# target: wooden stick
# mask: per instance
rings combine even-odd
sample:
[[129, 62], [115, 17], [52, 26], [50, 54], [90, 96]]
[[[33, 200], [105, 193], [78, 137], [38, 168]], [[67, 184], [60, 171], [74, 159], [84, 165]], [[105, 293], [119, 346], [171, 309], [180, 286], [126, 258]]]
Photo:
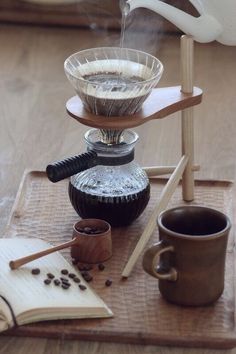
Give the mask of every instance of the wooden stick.
[[[148, 177], [152, 177], [157, 176], [169, 174], [173, 173], [176, 167], [177, 166], [153, 166], [151, 167], [143, 167], [142, 169], [147, 173]], [[199, 171], [200, 169], [200, 165], [196, 165], [192, 166], [192, 171]]]
[[121, 276], [127, 278], [130, 274], [137, 260], [151, 236], [156, 226], [156, 221], [158, 216], [161, 211], [165, 209], [181, 178], [188, 161], [188, 156], [182, 156], [182, 157], [170, 178], [164, 188], [160, 197], [159, 203], [157, 204], [153, 210], [149, 220], [135, 248], [124, 269]]
[[55, 246], [40, 252], [35, 253], [25, 257], [23, 257], [19, 259], [10, 261], [9, 264], [10, 268], [12, 269], [16, 269], [25, 264], [37, 259], [45, 256], [52, 253], [66, 248], [77, 244], [77, 241], [75, 237], [74, 239], [64, 243], [58, 246]]
[[[182, 155], [187, 155], [189, 158], [188, 163], [185, 170], [183, 174], [182, 183], [182, 193], [184, 201], [192, 201], [194, 198], [194, 174], [192, 169], [194, 160], [194, 137], [193, 114], [193, 107], [189, 107], [189, 108], [182, 110], [181, 122], [182, 124]], [[184, 93], [193, 93], [193, 70], [194, 66], [193, 62], [194, 56], [194, 42], [192, 37], [184, 34], [181, 38], [181, 77], [182, 81], [181, 86], [181, 91]]]

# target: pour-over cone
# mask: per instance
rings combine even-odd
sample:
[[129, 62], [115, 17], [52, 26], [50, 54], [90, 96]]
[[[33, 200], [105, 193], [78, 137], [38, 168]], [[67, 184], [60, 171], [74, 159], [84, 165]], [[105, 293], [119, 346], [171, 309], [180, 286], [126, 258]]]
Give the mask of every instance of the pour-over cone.
[[86, 110], [93, 114], [107, 116], [115, 116], [132, 115], [141, 109], [143, 103], [151, 92], [151, 89], [157, 84], [161, 77], [163, 70], [163, 65], [157, 58], [147, 53], [133, 49], [110, 47], [102, 47], [84, 50], [74, 54], [67, 58], [64, 65], [66, 75], [83, 103]]

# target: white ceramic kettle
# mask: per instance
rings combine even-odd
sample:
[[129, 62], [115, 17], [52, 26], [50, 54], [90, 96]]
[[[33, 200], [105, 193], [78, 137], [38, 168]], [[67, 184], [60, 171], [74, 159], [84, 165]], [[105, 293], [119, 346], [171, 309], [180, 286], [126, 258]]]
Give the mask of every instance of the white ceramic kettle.
[[194, 17], [175, 7], [167, 4], [159, 0], [128, 0], [125, 5], [125, 11], [129, 12], [137, 8], [141, 7], [149, 9], [159, 14], [174, 24], [185, 33], [193, 36], [194, 39], [199, 42], [210, 42], [214, 40], [226, 45], [236, 45], [236, 0], [189, 0], [201, 15], [198, 17]]

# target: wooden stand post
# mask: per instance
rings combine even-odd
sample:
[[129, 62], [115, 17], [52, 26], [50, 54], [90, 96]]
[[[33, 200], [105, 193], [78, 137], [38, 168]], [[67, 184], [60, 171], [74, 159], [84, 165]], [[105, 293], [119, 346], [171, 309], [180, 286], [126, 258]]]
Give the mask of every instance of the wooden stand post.
[[[188, 201], [192, 201], [194, 198], [194, 173], [193, 169], [194, 157], [194, 137], [193, 114], [193, 107], [190, 107], [181, 111], [182, 115], [181, 117], [182, 121], [182, 155], [188, 156], [188, 162], [182, 177], [182, 190], [183, 200]], [[193, 93], [193, 72], [194, 64], [193, 66], [194, 50], [194, 42], [192, 37], [184, 34], [181, 38], [181, 91], [184, 93]]]

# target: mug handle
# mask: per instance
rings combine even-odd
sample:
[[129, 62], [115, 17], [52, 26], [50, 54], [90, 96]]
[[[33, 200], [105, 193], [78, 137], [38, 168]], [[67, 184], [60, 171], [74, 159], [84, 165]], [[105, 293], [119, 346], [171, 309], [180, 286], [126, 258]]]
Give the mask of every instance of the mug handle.
[[144, 253], [143, 260], [143, 267], [146, 272], [151, 275], [159, 279], [159, 280], [163, 280], [176, 281], [177, 279], [177, 271], [175, 268], [171, 267], [167, 272], [163, 273], [158, 272], [157, 267], [157, 260], [163, 252], [174, 252], [174, 248], [172, 245], [168, 245], [165, 241], [161, 240], [161, 241], [155, 244], [151, 247]]

